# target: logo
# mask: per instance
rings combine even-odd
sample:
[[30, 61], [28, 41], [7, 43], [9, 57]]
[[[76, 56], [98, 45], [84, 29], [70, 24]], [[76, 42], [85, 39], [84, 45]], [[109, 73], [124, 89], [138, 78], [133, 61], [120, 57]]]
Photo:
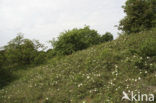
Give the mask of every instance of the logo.
[[142, 101], [153, 102], [154, 100], [154, 94], [142, 94], [139, 92], [136, 94], [135, 95], [133, 91], [132, 90], [129, 94], [124, 91], [123, 92], [122, 102], [123, 100], [134, 101]]

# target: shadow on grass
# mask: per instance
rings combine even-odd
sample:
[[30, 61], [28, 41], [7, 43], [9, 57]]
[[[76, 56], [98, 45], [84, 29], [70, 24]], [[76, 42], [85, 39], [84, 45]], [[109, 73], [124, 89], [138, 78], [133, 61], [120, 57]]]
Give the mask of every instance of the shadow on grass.
[[13, 73], [8, 70], [4, 69], [1, 69], [0, 72], [0, 89], [1, 89], [12, 82], [13, 81], [18, 78], [17, 76], [13, 75]]
[[[1, 89], [8, 85], [12, 82], [20, 78], [21, 78], [22, 73], [20, 76], [17, 72], [19, 71], [22, 70], [28, 70], [29, 68], [33, 68], [37, 66], [41, 66], [39, 65], [15, 65], [17, 66], [6, 67], [2, 69], [1, 67], [0, 70], [0, 89]], [[43, 63], [42, 65], [44, 65]]]

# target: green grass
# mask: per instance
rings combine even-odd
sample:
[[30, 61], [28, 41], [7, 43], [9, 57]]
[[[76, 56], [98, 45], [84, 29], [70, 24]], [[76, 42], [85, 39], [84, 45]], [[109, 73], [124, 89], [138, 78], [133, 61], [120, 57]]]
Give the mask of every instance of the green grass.
[[142, 45], [144, 45], [144, 42], [150, 39], [156, 40], [156, 29], [140, 33], [137, 34], [125, 35], [120, 36], [119, 38], [113, 41], [94, 46], [89, 48], [85, 50], [79, 51], [68, 56], [61, 57], [57, 57], [49, 60], [47, 64], [27, 69], [20, 69], [12, 73], [19, 78], [15, 80], [0, 90], [0, 103], [126, 103], [126, 101], [121, 101], [122, 95], [122, 91], [137, 91], [145, 93], [156, 93], [156, 57], [154, 56], [149, 57], [141, 55], [139, 50]]

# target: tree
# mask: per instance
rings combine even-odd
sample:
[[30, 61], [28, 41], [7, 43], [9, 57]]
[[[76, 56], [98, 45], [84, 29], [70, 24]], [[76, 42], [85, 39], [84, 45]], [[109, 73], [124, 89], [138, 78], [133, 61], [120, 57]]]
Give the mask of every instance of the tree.
[[66, 55], [70, 54], [76, 51], [84, 49], [91, 46], [99, 43], [100, 41], [100, 36], [97, 32], [96, 30], [93, 30], [88, 27], [90, 26], [85, 26], [85, 27], [80, 29], [74, 28], [74, 29], [63, 32], [61, 34], [58, 38], [58, 40], [52, 40], [51, 42], [54, 49], [54, 51], [58, 52], [57, 53], [57, 54]]
[[133, 33], [140, 32], [140, 31], [149, 29], [155, 26], [156, 26], [156, 0], [127, 0], [126, 4], [124, 5], [126, 6], [123, 6], [124, 11], [126, 14], [125, 18], [120, 21], [119, 28], [121, 30], [124, 32], [129, 33]]
[[105, 34], [101, 36], [101, 42], [105, 42], [112, 41], [113, 40], [113, 36], [110, 32], [106, 32]]
[[[41, 59], [45, 60], [44, 56], [42, 55], [41, 54], [38, 50], [39, 49], [45, 47], [40, 43], [38, 43], [40, 42], [36, 40], [34, 41], [27, 39], [24, 38], [23, 35], [18, 35], [18, 36], [9, 42], [7, 46], [5, 46], [5, 56], [7, 60], [7, 63], [11, 65], [15, 64], [19, 65], [28, 64], [36, 63], [39, 61], [35, 61]], [[38, 58], [36, 57], [39, 56]], [[40, 58], [41, 57], [43, 58]]]

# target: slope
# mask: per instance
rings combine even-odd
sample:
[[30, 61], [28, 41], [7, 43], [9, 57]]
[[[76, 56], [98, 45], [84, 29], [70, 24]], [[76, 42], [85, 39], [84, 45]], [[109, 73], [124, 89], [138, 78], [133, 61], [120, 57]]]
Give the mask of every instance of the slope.
[[149, 47], [149, 50], [144, 50], [148, 43], [148, 41], [156, 41], [156, 29], [151, 29], [153, 30], [143, 32], [136, 34], [126, 35], [122, 35], [117, 39], [113, 41], [94, 46], [85, 50], [79, 51], [68, 56], [61, 57], [57, 57], [50, 60], [47, 64], [25, 70], [22, 69], [13, 73], [21, 78], [14, 81], [7, 86], [0, 90], [0, 102], [3, 103], [122, 103], [127, 101], [121, 101], [123, 91], [127, 92], [133, 91], [137, 93], [139, 92], [146, 93], [156, 93], [156, 56], [147, 56], [148, 52], [153, 47]]

